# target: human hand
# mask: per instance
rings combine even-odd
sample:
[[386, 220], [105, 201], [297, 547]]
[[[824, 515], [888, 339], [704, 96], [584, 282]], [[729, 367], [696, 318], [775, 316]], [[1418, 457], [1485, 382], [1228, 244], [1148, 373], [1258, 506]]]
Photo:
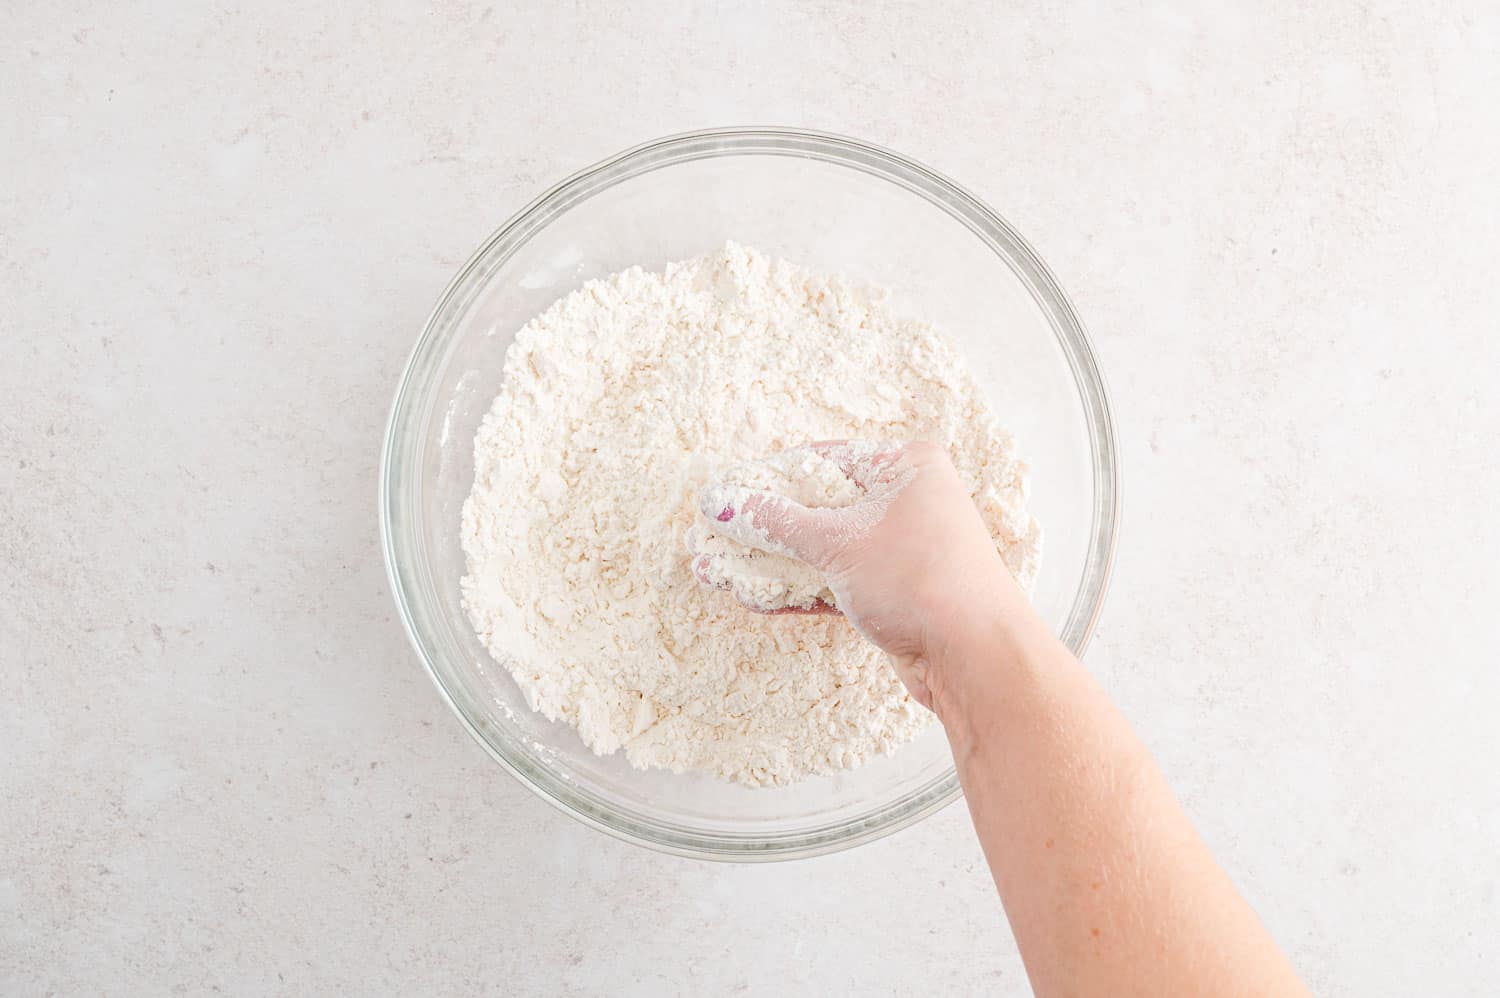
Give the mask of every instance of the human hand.
[[[959, 625], [981, 619], [999, 607], [1026, 599], [1002, 561], [967, 489], [943, 448], [933, 443], [881, 444], [829, 440], [776, 456], [782, 460], [808, 454], [833, 462], [862, 493], [852, 504], [836, 508], [811, 508], [784, 495], [716, 482], [700, 492], [700, 509], [714, 531], [750, 547], [796, 558], [820, 574], [832, 596], [834, 605], [816, 604], [801, 611], [842, 612], [865, 637], [890, 654], [911, 695], [930, 709], [933, 705], [934, 663]], [[694, 561], [699, 580], [711, 582], [703, 556]]]

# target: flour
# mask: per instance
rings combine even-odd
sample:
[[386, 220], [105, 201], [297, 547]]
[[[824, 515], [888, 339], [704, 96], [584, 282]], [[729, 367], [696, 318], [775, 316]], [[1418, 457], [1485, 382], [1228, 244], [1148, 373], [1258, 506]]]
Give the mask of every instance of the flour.
[[[475, 486], [463, 509], [464, 605], [481, 640], [510, 671], [533, 710], [571, 724], [595, 753], [623, 752], [635, 766], [704, 771], [748, 785], [779, 784], [851, 767], [910, 740], [932, 717], [908, 696], [887, 661], [839, 616], [757, 615], [695, 579], [683, 541], [695, 527], [698, 493], [727, 467], [817, 439], [933, 440], [947, 447], [1008, 567], [1029, 588], [1040, 557], [1040, 529], [1025, 510], [1027, 470], [955, 352], [929, 325], [895, 316], [880, 294], [729, 244], [722, 251], [650, 273], [635, 267], [567, 295], [520, 330], [506, 357], [504, 385], [475, 437]], [[795, 601], [827, 597], [817, 576], [780, 563], [764, 574], [787, 591], [760, 597]], [[815, 467], [776, 485], [825, 491], [816, 501], [831, 506], [856, 500], [849, 483]]]

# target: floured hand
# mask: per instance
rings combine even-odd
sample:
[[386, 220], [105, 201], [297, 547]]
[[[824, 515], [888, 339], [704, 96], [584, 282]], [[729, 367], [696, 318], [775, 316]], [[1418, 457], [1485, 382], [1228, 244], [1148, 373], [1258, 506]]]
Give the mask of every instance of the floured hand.
[[[918, 700], [931, 707], [927, 670], [933, 652], [955, 616], [982, 612], [1025, 597], [996, 552], [995, 544], [944, 449], [932, 443], [878, 444], [856, 441], [812, 443], [733, 470], [699, 493], [701, 520], [689, 540], [699, 581], [729, 590], [748, 607], [759, 612], [842, 612], [864, 636], [893, 656], [902, 679]], [[752, 485], [752, 483], [817, 478], [815, 501], [809, 502], [805, 486], [778, 491]]]

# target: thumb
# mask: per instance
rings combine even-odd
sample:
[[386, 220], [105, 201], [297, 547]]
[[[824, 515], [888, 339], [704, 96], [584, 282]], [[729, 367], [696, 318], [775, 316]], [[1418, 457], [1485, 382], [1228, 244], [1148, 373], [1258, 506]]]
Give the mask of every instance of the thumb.
[[838, 510], [812, 509], [781, 495], [734, 485], [716, 484], [704, 489], [699, 496], [699, 511], [712, 525], [715, 532], [747, 546], [800, 559], [819, 569], [825, 568], [835, 552]]

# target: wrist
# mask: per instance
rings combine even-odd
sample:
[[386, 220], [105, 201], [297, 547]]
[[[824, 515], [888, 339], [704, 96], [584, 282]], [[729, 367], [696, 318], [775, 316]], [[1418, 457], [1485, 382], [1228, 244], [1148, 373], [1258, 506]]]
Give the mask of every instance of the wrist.
[[1019, 680], [1041, 645], [1056, 641], [1044, 621], [1035, 613], [1023, 591], [1007, 577], [1009, 586], [986, 592], [937, 618], [925, 656], [928, 665], [926, 681], [931, 694], [932, 708], [943, 724], [955, 749], [972, 743], [975, 733], [988, 724], [994, 713], [1008, 698], [1005, 692]]

